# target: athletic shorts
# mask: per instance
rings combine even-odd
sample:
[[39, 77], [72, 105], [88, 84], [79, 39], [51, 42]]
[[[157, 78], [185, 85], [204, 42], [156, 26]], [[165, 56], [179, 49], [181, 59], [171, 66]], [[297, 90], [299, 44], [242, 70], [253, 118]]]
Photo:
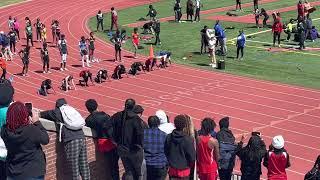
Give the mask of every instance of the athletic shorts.
[[62, 62], [66, 62], [67, 60], [67, 54], [62, 54], [61, 58]]

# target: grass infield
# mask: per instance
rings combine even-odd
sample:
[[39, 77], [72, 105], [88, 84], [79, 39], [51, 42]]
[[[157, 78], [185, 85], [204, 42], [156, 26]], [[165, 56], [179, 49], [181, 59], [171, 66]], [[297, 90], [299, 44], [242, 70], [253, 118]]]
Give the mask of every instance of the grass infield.
[[[223, 72], [256, 78], [307, 87], [320, 89], [320, 51], [300, 51], [296, 50], [276, 51], [269, 51], [272, 44], [272, 34], [269, 28], [262, 28], [258, 29], [254, 27], [254, 24], [245, 24], [230, 22], [222, 22], [223, 28], [234, 27], [234, 29], [227, 29], [226, 33], [228, 41], [228, 54], [225, 58], [226, 62], [226, 68]], [[218, 71], [209, 66], [210, 61], [207, 55], [200, 55], [200, 31], [204, 25], [212, 28], [215, 22], [204, 18], [215, 14], [202, 15], [201, 22], [194, 23], [188, 22], [183, 23], [165, 22], [161, 22], [161, 31], [160, 38], [163, 45], [154, 47], [154, 51], [167, 50], [173, 52], [173, 61], [177, 63], [215, 71]], [[118, 11], [119, 19], [119, 24], [123, 25], [137, 22], [138, 19], [146, 16], [148, 9], [148, 5], [133, 7]], [[235, 60], [236, 52], [236, 48], [233, 41], [237, 37], [239, 29], [243, 29], [247, 37], [247, 46], [245, 49], [244, 61]], [[159, 18], [173, 16], [173, 1], [169, 0], [163, 0], [153, 4], [157, 11]], [[285, 7], [291, 6], [295, 6], [296, 1], [286, 0], [278, 0], [280, 1], [267, 3], [259, 6], [260, 9], [264, 7], [268, 10], [274, 10]], [[204, 6], [202, 10], [211, 9], [233, 5], [235, 1], [219, 1], [219, 3], [215, 3], [210, 0], [202, 0]], [[290, 18], [295, 18], [297, 15], [296, 10], [292, 11], [280, 13], [284, 23], [288, 22]], [[320, 10], [316, 10], [312, 15], [314, 25], [320, 30]], [[150, 42], [145, 42], [141, 40], [141, 45], [146, 47], [137, 53], [148, 55]], [[306, 41], [306, 47], [320, 47], [320, 38], [314, 42]], [[89, 22], [90, 29], [96, 31], [96, 18], [92, 17]], [[110, 28], [110, 14], [106, 13], [104, 23], [106, 29]], [[110, 41], [105, 32], [96, 32], [97, 36], [107, 41]], [[133, 51], [132, 43], [129, 39], [124, 45], [125, 49]], [[298, 42], [285, 42], [280, 42], [286, 47], [297, 46]], [[125, 26], [120, 27], [127, 30], [127, 36], [131, 35], [133, 28]], [[251, 11], [253, 7], [244, 8], [244, 15]], [[184, 14], [186, 1], [182, 1], [183, 6], [182, 10]], [[286, 39], [286, 34], [282, 33], [281, 39]], [[252, 1], [245, 0], [244, 3]], [[218, 55], [216, 59], [221, 59]], [[183, 57], [188, 57], [184, 61]]]
[[12, 4], [22, 2], [26, 0], [0, 0], [0, 7], [5, 6]]

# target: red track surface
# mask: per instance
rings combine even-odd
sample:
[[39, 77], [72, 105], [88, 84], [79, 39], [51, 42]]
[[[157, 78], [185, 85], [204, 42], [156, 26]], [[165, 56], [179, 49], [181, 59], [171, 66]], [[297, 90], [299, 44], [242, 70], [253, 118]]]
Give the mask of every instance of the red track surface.
[[[255, 18], [254, 14], [247, 14], [249, 15], [239, 16], [235, 16], [219, 15], [215, 15], [207, 17], [206, 18], [206, 19], [213, 20], [219, 20], [232, 22], [243, 23], [251, 23], [255, 24]], [[291, 6], [283, 8], [271, 10], [270, 10], [266, 12], [271, 16], [273, 12], [279, 12], [281, 13], [286, 12], [293, 11], [297, 9], [296, 5], [292, 6]], [[317, 1], [309, 3], [314, 7], [320, 5], [320, 1]], [[272, 18], [269, 18], [268, 22], [272, 21]]]
[[[164, 109], [172, 119], [176, 114], [186, 113], [192, 116], [197, 127], [199, 127], [200, 120], [207, 116], [215, 117], [217, 121], [223, 116], [230, 116], [233, 132], [238, 135], [256, 130], [262, 131], [265, 141], [269, 144], [272, 137], [279, 134], [283, 135], [286, 141], [285, 145], [291, 155], [292, 167], [287, 171], [291, 180], [300, 180], [305, 172], [313, 165], [313, 161], [320, 152], [319, 145], [320, 139], [319, 135], [320, 125], [320, 91], [262, 81], [220, 73], [200, 70], [178, 65], [174, 65], [165, 70], [158, 70], [135, 77], [124, 78], [119, 81], [114, 80], [106, 83], [85, 88], [78, 87], [78, 90], [65, 93], [58, 90], [56, 95], [45, 97], [38, 96], [36, 92], [42, 80], [46, 78], [52, 79], [56, 86], [60, 85], [60, 80], [70, 73], [77, 77], [81, 68], [72, 66], [82, 64], [79, 60], [78, 41], [80, 36], [88, 34], [88, 29], [86, 25], [88, 18], [95, 15], [98, 10], [108, 11], [112, 5], [118, 9], [150, 2], [146, 0], [118, 0], [107, 3], [103, 0], [67, 0], [35, 0], [34, 1], [6, 8], [0, 9], [1, 27], [6, 28], [7, 17], [11, 15], [18, 16], [22, 26], [24, 17], [28, 16], [33, 20], [39, 17], [46, 22], [48, 28], [52, 19], [59, 19], [69, 44], [68, 72], [63, 72], [52, 70], [53, 74], [36, 73], [42, 69], [39, 50], [32, 48], [32, 54], [29, 77], [15, 76], [14, 83], [16, 91], [14, 100], [31, 101], [37, 107], [44, 109], [53, 108], [56, 98], [65, 97], [70, 104], [78, 108], [82, 114], [86, 114], [84, 103], [88, 98], [94, 98], [99, 101], [100, 109], [112, 113], [122, 109], [124, 100], [129, 97], [136, 99], [139, 103], [145, 107], [145, 115], [151, 115], [158, 109]], [[97, 49], [96, 56], [108, 60], [113, 58], [113, 46], [99, 40], [96, 44]], [[59, 67], [60, 59], [57, 49], [50, 47], [51, 67]], [[99, 68], [107, 68], [111, 73], [116, 63], [104, 61], [99, 64], [94, 64], [91, 70], [95, 73]], [[8, 67], [9, 72], [13, 74], [21, 72], [21, 61], [17, 57]], [[129, 59], [125, 59], [126, 67], [133, 62]], [[47, 39], [51, 40], [50, 32]], [[128, 51], [123, 55], [130, 55]], [[25, 40], [20, 41], [25, 45]], [[40, 45], [36, 43], [36, 48]]]

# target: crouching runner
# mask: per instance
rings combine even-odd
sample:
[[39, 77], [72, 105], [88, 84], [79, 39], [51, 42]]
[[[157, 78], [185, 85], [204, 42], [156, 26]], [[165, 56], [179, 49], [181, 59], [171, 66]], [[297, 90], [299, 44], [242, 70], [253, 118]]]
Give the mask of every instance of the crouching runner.
[[128, 78], [128, 75], [126, 71], [125, 66], [121, 64], [120, 64], [116, 66], [114, 70], [114, 72], [112, 76], [112, 78], [117, 79], [118, 79], [118, 80], [122, 78], [121, 74], [122, 76], [122, 74], [126, 74]]
[[75, 90], [76, 90], [75, 83], [74, 85], [73, 76], [71, 75], [69, 75], [63, 79], [62, 82], [61, 89], [67, 92], [70, 90], [74, 89]]
[[99, 70], [97, 73], [95, 80], [97, 83], [101, 83], [107, 79], [109, 80], [109, 76], [108, 75], [107, 70]]
[[55, 94], [55, 91], [52, 85], [52, 81], [49, 79], [45, 79], [47, 80], [42, 81], [40, 89], [38, 90], [38, 94], [43, 96], [47, 96], [49, 93], [48, 89], [49, 90], [52, 89]]
[[140, 71], [146, 72], [145, 71], [145, 70], [144, 66], [142, 62], [134, 62], [131, 66], [130, 71], [129, 69], [129, 74], [135, 75]]
[[79, 84], [82, 86], [88, 86], [88, 84], [89, 78], [93, 85], [92, 74], [89, 70], [82, 70], [79, 75], [79, 76], [83, 79], [79, 80]]

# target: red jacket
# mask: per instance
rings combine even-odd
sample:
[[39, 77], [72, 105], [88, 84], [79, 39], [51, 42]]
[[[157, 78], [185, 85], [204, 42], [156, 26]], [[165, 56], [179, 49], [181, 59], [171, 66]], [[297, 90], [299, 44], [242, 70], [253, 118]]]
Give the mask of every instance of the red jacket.
[[279, 22], [275, 22], [272, 27], [272, 32], [280, 32], [280, 34], [283, 30], [283, 26], [282, 23], [278, 21]]
[[297, 4], [298, 16], [302, 16], [303, 18], [304, 14], [304, 5], [299, 3]]

